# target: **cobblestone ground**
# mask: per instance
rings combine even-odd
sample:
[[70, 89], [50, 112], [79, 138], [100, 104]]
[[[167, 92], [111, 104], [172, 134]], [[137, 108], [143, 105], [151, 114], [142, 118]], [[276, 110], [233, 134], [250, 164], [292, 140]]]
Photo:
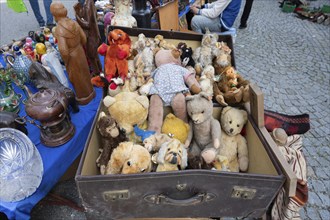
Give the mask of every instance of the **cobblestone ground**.
[[[303, 135], [303, 151], [307, 160], [308, 170], [309, 199], [307, 204], [300, 212], [302, 219], [310, 219], [315, 220], [322, 219], [326, 220], [330, 219], [329, 193], [330, 189], [328, 172], [329, 168], [330, 152], [329, 148], [330, 138], [329, 125], [330, 121], [329, 112], [329, 101], [330, 85], [329, 81], [330, 65], [330, 27], [297, 18], [291, 13], [283, 13], [279, 7], [277, 0], [255, 0], [249, 20], [247, 29], [239, 30], [234, 46], [236, 66], [239, 71], [244, 77], [257, 84], [265, 94], [265, 109], [291, 115], [307, 113], [310, 115], [311, 127], [310, 131]], [[84, 219], [84, 214], [68, 207], [44, 206], [39, 204], [32, 211], [32, 219]], [[80, 203], [73, 180], [56, 185], [54, 191], [76, 202]], [[325, 3], [330, 5], [330, 1], [319, 0], [310, 2], [313, 6], [321, 6]], [[238, 19], [234, 25], [238, 28]]]
[[[283, 13], [279, 7], [277, 1], [255, 0], [253, 6], [247, 29], [239, 30], [234, 48], [237, 69], [247, 78], [258, 85], [265, 94], [265, 109], [292, 115], [306, 113], [310, 114], [311, 129], [303, 137], [303, 151], [307, 161], [308, 171], [309, 199], [307, 204], [301, 212], [302, 219], [330, 219], [329, 188], [330, 190], [329, 178], [330, 152], [329, 148], [330, 138], [329, 124], [330, 120], [329, 98], [330, 52], [330, 27], [297, 18], [294, 13]], [[325, 3], [329, 5], [330, 1], [309, 2], [316, 7]]]

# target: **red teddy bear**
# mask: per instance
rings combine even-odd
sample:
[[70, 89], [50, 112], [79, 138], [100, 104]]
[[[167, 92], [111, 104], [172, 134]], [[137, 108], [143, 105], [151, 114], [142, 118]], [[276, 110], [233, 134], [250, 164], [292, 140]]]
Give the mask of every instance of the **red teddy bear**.
[[[108, 40], [109, 46], [104, 43], [98, 47], [98, 53], [105, 56], [105, 64], [104, 62], [105, 70], [105, 77], [109, 83], [111, 83], [111, 79], [116, 77], [120, 77], [124, 81], [128, 73], [128, 62], [126, 58], [130, 55], [131, 40], [128, 34], [123, 31], [119, 29], [115, 29], [110, 31], [108, 35]], [[105, 85], [100, 76], [92, 77], [92, 84], [100, 87], [104, 87]]]

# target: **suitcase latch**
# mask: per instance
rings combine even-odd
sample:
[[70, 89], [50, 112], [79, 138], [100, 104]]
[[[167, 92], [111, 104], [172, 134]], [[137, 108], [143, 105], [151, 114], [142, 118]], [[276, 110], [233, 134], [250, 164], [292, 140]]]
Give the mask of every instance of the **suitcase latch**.
[[129, 199], [130, 196], [129, 191], [130, 190], [115, 190], [113, 191], [109, 191], [103, 192], [103, 197], [104, 201], [108, 202], [111, 201], [120, 200], [124, 200]]
[[255, 195], [257, 190], [256, 189], [252, 189], [250, 188], [238, 186], [234, 186], [233, 188], [231, 197], [233, 198], [248, 199], [250, 200], [254, 198]]

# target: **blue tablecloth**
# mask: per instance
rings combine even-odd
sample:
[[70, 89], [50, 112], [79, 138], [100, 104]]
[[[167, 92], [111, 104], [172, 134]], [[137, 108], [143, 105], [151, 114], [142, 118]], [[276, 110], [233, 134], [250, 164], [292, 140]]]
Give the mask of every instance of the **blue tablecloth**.
[[[42, 181], [35, 193], [21, 201], [15, 202], [0, 202], [0, 212], [4, 212], [9, 219], [29, 219], [31, 210], [40, 200], [46, 196], [70, 166], [74, 160], [78, 157], [83, 150], [85, 143], [92, 125], [93, 120], [97, 112], [98, 107], [103, 95], [103, 88], [95, 88], [96, 96], [88, 105], [80, 106], [80, 111], [77, 113], [70, 113], [71, 117], [71, 120], [75, 127], [75, 134], [73, 138], [63, 145], [53, 148], [47, 147], [40, 143], [40, 132], [37, 127], [29, 123], [27, 124], [28, 134], [29, 137], [36, 146], [39, 151], [42, 158], [44, 170]], [[21, 103], [19, 115], [24, 116], [26, 115], [23, 104]], [[16, 92], [20, 88], [15, 88]], [[24, 92], [20, 91], [21, 95]]]

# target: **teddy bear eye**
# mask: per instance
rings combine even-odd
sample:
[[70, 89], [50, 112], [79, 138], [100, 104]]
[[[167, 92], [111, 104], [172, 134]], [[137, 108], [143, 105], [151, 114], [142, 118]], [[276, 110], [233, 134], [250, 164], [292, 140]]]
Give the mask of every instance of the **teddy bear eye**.
[[239, 123], [238, 125], [237, 123], [237, 127], [240, 127]]
[[170, 148], [168, 148], [167, 151], [170, 151]]
[[129, 160], [127, 163], [128, 166], [131, 166], [131, 162]]
[[229, 121], [230, 124], [232, 124], [232, 121]]
[[200, 113], [204, 114], [204, 111], [203, 111]]

